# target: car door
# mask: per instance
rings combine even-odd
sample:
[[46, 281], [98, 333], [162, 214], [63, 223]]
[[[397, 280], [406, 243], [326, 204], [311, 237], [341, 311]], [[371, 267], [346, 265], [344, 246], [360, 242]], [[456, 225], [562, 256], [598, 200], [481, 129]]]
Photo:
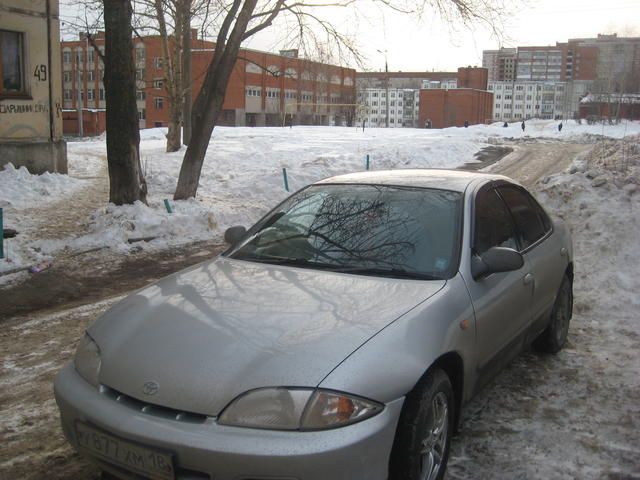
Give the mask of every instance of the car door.
[[[533, 282], [533, 298], [531, 310], [532, 316], [532, 324], [544, 327], [553, 306], [556, 294], [559, 288], [566, 262], [563, 258], [560, 244], [552, 235], [552, 224], [545, 212], [528, 192], [520, 187], [513, 185], [502, 185], [497, 189], [511, 213], [515, 224], [521, 247], [521, 252], [530, 266]], [[541, 330], [534, 327], [533, 330]]]
[[[475, 280], [467, 271], [467, 284], [474, 308], [476, 318], [477, 346], [477, 369], [479, 377], [478, 387], [495, 374], [522, 349], [523, 334], [530, 321], [530, 308], [533, 290], [528, 262], [525, 258], [524, 266], [515, 271], [496, 273]], [[476, 194], [474, 198], [471, 255], [481, 255], [492, 247], [507, 247], [518, 251], [519, 247], [515, 226], [506, 206], [492, 185], [485, 185]]]

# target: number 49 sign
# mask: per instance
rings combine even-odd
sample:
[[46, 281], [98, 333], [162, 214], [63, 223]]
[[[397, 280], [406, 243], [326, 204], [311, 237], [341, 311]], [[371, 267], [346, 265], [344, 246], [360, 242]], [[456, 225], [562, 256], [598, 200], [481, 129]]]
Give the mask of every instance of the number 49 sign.
[[37, 65], [34, 71], [34, 77], [38, 79], [40, 81], [46, 81], [47, 79], [47, 69], [46, 65], [42, 64], [41, 65]]

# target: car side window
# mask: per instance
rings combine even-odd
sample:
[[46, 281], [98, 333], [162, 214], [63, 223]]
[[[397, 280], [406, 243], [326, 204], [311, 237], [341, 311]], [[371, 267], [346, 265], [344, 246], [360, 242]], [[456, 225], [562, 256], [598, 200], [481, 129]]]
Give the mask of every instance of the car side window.
[[531, 195], [527, 193], [527, 196], [534, 209], [538, 214], [542, 222], [545, 233], [551, 231], [552, 227], [552, 222], [548, 215], [538, 202]]
[[504, 200], [512, 215], [518, 232], [521, 248], [525, 249], [532, 245], [545, 235], [546, 231], [540, 217], [525, 193], [514, 187], [504, 186], [497, 189], [500, 195]]
[[497, 194], [494, 188], [482, 190], [477, 194], [475, 203], [474, 232], [474, 240], [473, 247], [474, 253], [480, 255], [493, 247], [507, 247], [517, 250], [518, 248], [515, 230], [509, 213], [502, 199]]

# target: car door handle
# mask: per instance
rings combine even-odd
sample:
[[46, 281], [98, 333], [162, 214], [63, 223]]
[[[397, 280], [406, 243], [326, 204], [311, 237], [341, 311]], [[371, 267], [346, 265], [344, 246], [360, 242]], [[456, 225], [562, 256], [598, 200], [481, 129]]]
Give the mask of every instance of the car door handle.
[[534, 278], [532, 274], [531, 273], [527, 273], [524, 277], [523, 279], [523, 283], [526, 285], [530, 284], [533, 282]]
[[562, 247], [560, 251], [561, 256], [566, 256], [567, 254], [567, 249], [564, 247]]

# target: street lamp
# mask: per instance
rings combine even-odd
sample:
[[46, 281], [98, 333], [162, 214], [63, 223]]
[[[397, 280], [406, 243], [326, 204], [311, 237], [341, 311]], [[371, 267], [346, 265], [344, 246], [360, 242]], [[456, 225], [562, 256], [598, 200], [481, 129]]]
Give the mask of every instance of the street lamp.
[[385, 79], [386, 99], [386, 128], [389, 128], [389, 82], [387, 54], [386, 48], [384, 51], [380, 50], [376, 51], [384, 55], [385, 59]]

